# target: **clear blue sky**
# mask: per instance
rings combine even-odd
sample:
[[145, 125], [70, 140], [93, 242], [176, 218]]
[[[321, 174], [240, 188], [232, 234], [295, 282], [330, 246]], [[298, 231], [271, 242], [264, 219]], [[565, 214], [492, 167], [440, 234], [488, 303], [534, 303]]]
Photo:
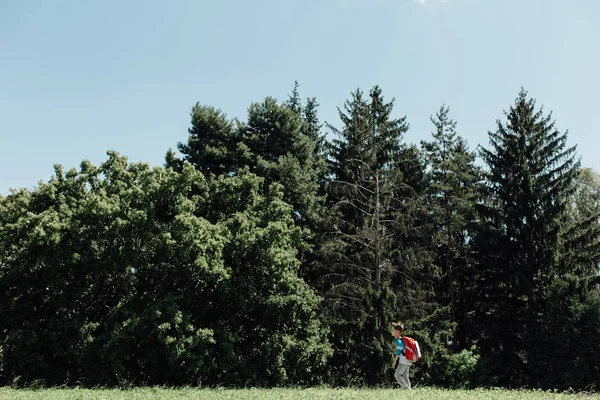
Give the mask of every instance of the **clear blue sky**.
[[416, 143], [431, 136], [429, 117], [444, 103], [448, 105], [461, 133], [473, 147], [488, 143], [487, 131], [495, 129], [495, 122], [513, 102], [522, 86], [548, 110], [552, 110], [560, 130], [569, 129], [569, 144], [576, 144], [584, 165], [600, 170], [600, 135], [596, 115], [600, 109], [600, 24], [600, 1], [592, 0], [223, 0], [174, 0], [170, 1], [140, 0], [1, 0], [0, 5], [0, 194], [8, 194], [9, 188], [34, 187], [39, 180], [49, 180], [56, 162], [68, 169], [87, 159], [97, 164], [106, 159], [106, 151], [112, 148], [132, 160], [161, 165], [167, 149], [187, 139], [190, 109], [196, 101], [218, 107], [232, 117], [245, 118], [248, 105], [269, 95], [285, 100], [296, 79], [300, 82], [301, 95], [318, 97], [321, 119], [339, 126], [336, 110], [356, 87], [366, 90], [379, 83], [388, 99], [396, 98], [395, 116], [407, 115], [410, 125], [407, 141]]

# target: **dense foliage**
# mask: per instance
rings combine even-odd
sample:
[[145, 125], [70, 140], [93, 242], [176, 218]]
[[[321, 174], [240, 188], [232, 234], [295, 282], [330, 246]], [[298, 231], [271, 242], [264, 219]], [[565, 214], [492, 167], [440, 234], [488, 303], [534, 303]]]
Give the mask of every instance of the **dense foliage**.
[[582, 167], [566, 137], [523, 90], [489, 136], [489, 146], [471, 150], [445, 105], [432, 118], [432, 137], [415, 146], [402, 139], [410, 127], [407, 117], [394, 115], [394, 101], [385, 101], [381, 87], [355, 91], [339, 110], [339, 121], [321, 125], [316, 98], [301, 99], [297, 83], [286, 102], [270, 97], [249, 106], [247, 120], [230, 119], [213, 105], [194, 105], [188, 138], [167, 153], [163, 168], [132, 162], [112, 151], [99, 167], [84, 160], [77, 171], [55, 166], [55, 176], [31, 190], [19, 189], [0, 199], [0, 381], [5, 384], [153, 385], [157, 384], [246, 386], [392, 384], [392, 371], [388, 368], [393, 346], [390, 322], [404, 321], [408, 334], [420, 342], [424, 358], [411, 370], [414, 382], [450, 387], [489, 386], [584, 389], [600, 380], [600, 279], [600, 176]]

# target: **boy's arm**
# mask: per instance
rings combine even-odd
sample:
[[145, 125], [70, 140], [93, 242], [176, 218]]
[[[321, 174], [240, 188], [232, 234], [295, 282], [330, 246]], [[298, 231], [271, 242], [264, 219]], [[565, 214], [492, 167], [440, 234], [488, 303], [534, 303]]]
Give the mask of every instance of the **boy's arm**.
[[402, 353], [404, 349], [404, 345], [402, 340], [396, 340], [396, 347], [394, 355], [393, 363], [392, 364], [392, 368], [395, 368], [396, 362], [397, 362], [399, 357]]

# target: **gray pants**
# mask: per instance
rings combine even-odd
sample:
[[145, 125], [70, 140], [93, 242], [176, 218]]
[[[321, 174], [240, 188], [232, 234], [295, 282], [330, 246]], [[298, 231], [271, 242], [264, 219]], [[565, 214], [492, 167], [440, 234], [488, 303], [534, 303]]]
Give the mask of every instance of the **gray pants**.
[[409, 379], [409, 373], [410, 365], [406, 365], [402, 364], [399, 363], [396, 368], [396, 370], [394, 376], [398, 383], [404, 388], [411, 390], [411, 385]]

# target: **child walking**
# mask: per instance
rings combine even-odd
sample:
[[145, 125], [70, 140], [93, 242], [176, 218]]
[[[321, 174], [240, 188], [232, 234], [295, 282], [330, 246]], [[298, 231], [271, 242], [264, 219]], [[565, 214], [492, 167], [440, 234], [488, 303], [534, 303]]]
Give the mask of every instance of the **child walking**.
[[401, 323], [392, 323], [393, 335], [395, 338], [396, 349], [394, 355], [394, 360], [392, 364], [392, 368], [396, 368], [394, 376], [398, 383], [404, 388], [411, 390], [411, 386], [409, 378], [409, 370], [412, 363], [406, 359], [404, 351], [404, 343], [402, 338], [404, 331], [404, 325]]

